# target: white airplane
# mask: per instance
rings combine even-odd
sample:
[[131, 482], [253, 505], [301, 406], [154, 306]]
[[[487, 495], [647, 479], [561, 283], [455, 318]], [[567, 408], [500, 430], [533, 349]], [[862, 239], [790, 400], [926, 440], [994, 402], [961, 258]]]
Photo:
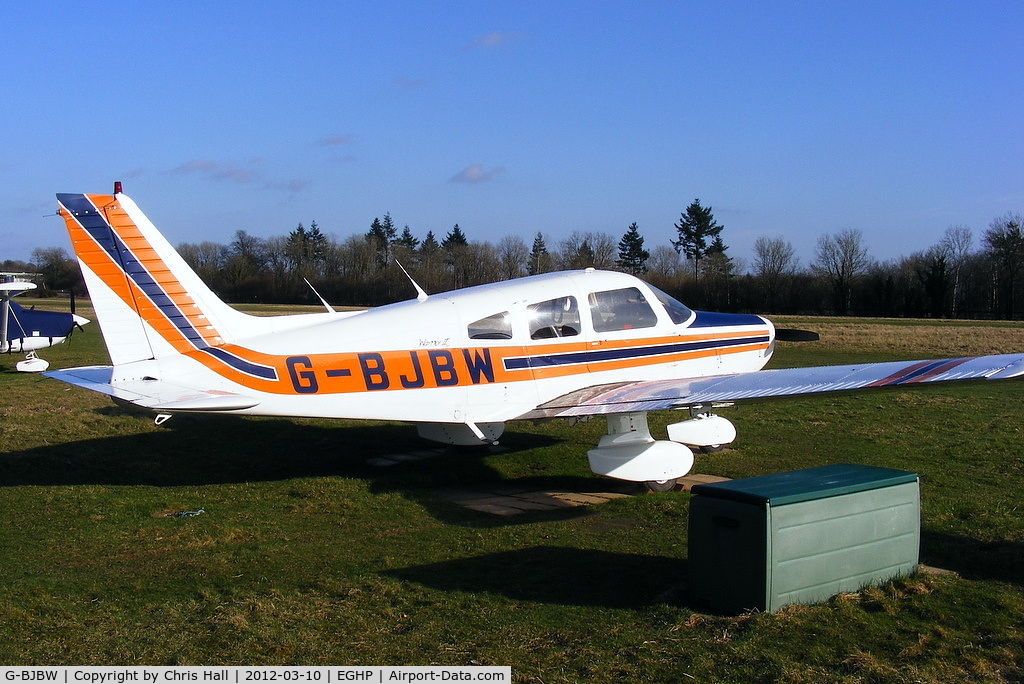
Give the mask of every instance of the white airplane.
[[[731, 443], [736, 433], [732, 424], [711, 410], [745, 399], [961, 379], [1014, 377], [1024, 373], [1024, 354], [761, 371], [772, 355], [778, 331], [761, 316], [698, 312], [629, 274], [590, 269], [539, 275], [432, 295], [419, 291], [418, 298], [364, 311], [265, 317], [248, 316], [224, 304], [194, 273], [117, 184], [113, 195], [58, 194], [59, 205], [100, 321], [112, 365], [58, 370], [46, 375], [156, 412], [158, 424], [178, 412], [390, 420], [416, 423], [420, 436], [449, 444], [477, 444], [497, 441], [507, 421], [607, 416], [607, 433], [587, 455], [593, 472], [666, 490], [691, 469], [695, 451]], [[648, 429], [647, 411], [686, 409], [691, 416], [668, 427], [668, 440], [655, 440]]]
[[36, 355], [36, 351], [64, 342], [76, 328], [87, 324], [90, 320], [72, 313], [68, 313], [26, 309], [13, 301], [13, 297], [36, 288], [36, 284], [19, 278], [28, 274], [0, 273], [0, 353], [26, 353], [26, 359], [16, 364], [16, 369], [25, 372], [40, 372], [48, 369], [49, 363]]

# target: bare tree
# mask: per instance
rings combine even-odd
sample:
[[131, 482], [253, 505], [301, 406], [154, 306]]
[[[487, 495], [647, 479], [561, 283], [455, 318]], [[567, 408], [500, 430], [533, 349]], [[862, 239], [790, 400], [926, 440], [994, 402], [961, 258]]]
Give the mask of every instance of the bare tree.
[[939, 244], [943, 250], [947, 253], [953, 269], [952, 317], [956, 319], [957, 313], [958, 301], [961, 295], [961, 272], [969, 257], [973, 246], [973, 232], [968, 226], [956, 225], [947, 228]]
[[63, 247], [52, 247], [50, 248], [35, 248], [31, 254], [31, 262], [35, 264], [35, 268], [43, 277], [43, 290], [70, 290], [81, 281], [82, 277], [77, 260], [68, 254]]
[[682, 266], [679, 253], [673, 248], [667, 245], [658, 245], [652, 250], [651, 255], [647, 262], [648, 274], [665, 279], [675, 278], [678, 274]]
[[525, 274], [529, 260], [530, 252], [522, 238], [514, 235], [502, 237], [497, 247], [497, 259], [499, 263], [499, 277], [506, 280], [516, 278]]
[[780, 237], [772, 238], [765, 236], [760, 236], [754, 242], [754, 274], [761, 283], [765, 293], [765, 303], [770, 311], [774, 311], [777, 304], [777, 300], [783, 279], [795, 273], [798, 261], [792, 244]]
[[863, 236], [860, 230], [846, 229], [834, 235], [826, 234], [819, 237], [816, 250], [816, 260], [812, 267], [814, 271], [827, 279], [832, 286], [835, 297], [836, 314], [847, 315], [852, 307], [852, 294], [854, 282], [867, 271], [871, 264], [867, 249], [863, 245]]
[[617, 250], [616, 240], [606, 233], [584, 232], [574, 231], [571, 235], [560, 243], [561, 267], [568, 269], [574, 269], [591, 267], [605, 269], [614, 267]]

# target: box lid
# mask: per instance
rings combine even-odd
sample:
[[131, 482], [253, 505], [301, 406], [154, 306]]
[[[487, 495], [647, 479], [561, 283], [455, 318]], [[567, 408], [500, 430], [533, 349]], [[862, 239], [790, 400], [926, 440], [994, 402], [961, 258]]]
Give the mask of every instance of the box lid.
[[917, 481], [917, 474], [894, 469], [850, 464], [836, 464], [826, 466], [715, 483], [695, 485], [691, 493], [752, 503], [776, 506], [848, 494]]

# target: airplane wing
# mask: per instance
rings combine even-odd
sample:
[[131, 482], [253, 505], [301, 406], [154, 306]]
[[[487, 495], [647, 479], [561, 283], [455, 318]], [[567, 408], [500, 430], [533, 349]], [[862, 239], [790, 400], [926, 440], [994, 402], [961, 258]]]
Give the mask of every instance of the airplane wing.
[[114, 398], [154, 411], [226, 411], [246, 409], [260, 404], [259, 400], [233, 393], [218, 391], [207, 391], [175, 385], [164, 381], [142, 379], [112, 383], [113, 368], [109, 366], [90, 366], [46, 372], [42, 375], [70, 384], [108, 395]]
[[671, 409], [747, 400], [869, 388], [877, 388], [959, 380], [1012, 378], [1024, 374], [1024, 353], [950, 359], [905, 361], [765, 370], [749, 373], [714, 376], [695, 379], [616, 383], [595, 386], [572, 392], [547, 402], [519, 418], [527, 419], [583, 416]]

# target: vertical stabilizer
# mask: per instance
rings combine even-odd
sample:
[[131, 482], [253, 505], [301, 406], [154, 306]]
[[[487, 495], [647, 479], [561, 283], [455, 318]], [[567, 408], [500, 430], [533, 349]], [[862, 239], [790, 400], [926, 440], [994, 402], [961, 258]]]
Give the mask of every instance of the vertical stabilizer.
[[206, 286], [132, 201], [123, 193], [111, 195], [58, 194], [59, 212], [64, 219], [99, 321], [111, 361], [115, 366], [138, 361], [222, 346], [253, 327], [250, 317], [227, 306]]

